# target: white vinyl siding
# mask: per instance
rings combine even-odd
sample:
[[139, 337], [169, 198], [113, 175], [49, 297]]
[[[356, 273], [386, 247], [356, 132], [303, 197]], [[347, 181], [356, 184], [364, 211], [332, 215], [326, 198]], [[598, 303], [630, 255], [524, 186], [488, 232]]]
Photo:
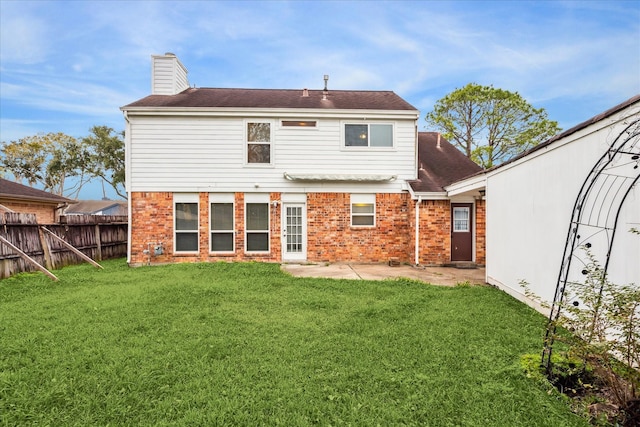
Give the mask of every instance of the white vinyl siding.
[[[129, 178], [127, 191], [156, 191], [189, 192], [196, 188], [200, 191], [217, 193], [228, 192], [254, 192], [257, 188], [274, 192], [322, 192], [326, 191], [399, 193], [403, 191], [404, 180], [417, 179], [416, 140], [416, 120], [399, 120], [394, 123], [394, 149], [345, 150], [343, 143], [342, 121], [338, 119], [316, 119], [317, 128], [272, 126], [272, 166], [247, 166], [246, 159], [245, 119], [230, 117], [151, 117], [130, 115]], [[312, 174], [364, 174], [397, 175], [396, 181], [385, 183], [324, 183], [292, 182], [284, 179], [284, 172]]]

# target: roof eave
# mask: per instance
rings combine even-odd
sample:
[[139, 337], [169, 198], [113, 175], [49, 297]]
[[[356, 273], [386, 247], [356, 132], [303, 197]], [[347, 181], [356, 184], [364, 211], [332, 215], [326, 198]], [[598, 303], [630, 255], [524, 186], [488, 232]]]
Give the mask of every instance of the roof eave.
[[137, 106], [132, 107], [125, 106], [119, 108], [129, 116], [141, 116], [208, 116], [212, 115], [221, 116], [240, 116], [244, 117], [251, 116], [269, 117], [292, 116], [301, 118], [310, 117], [339, 117], [363, 119], [375, 118], [396, 119], [419, 119], [419, 110], [388, 110], [366, 109], [333, 109], [303, 108], [231, 107], [146, 107]]
[[24, 201], [31, 202], [35, 202], [49, 204], [53, 206], [57, 206], [61, 204], [74, 202], [73, 200], [64, 198], [58, 199], [50, 199], [42, 197], [24, 196], [12, 194], [4, 193], [0, 193], [0, 199], [7, 200], [11, 201], [11, 200], [15, 201], [24, 202]]
[[486, 173], [482, 172], [481, 173], [475, 174], [470, 177], [457, 181], [449, 185], [444, 187], [444, 188], [448, 195], [450, 197], [472, 193], [474, 193], [484, 189], [486, 186]]

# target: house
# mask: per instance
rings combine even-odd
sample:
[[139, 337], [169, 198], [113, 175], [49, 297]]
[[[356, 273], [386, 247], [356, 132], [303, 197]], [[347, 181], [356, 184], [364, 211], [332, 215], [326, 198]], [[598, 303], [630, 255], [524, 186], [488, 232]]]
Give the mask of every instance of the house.
[[588, 248], [594, 261], [607, 271], [608, 280], [616, 284], [640, 283], [640, 236], [631, 232], [632, 227], [640, 230], [640, 94], [554, 137], [507, 163], [446, 186], [449, 195], [477, 191], [486, 191], [486, 281], [545, 312], [526, 296], [520, 282], [527, 282], [530, 289], [548, 303], [558, 299], [567, 284], [583, 284], [586, 279], [585, 270], [591, 262], [586, 252]]
[[84, 201], [79, 201], [68, 206], [64, 211], [65, 215], [109, 215], [126, 216], [128, 213], [127, 203], [125, 201], [111, 200], [82, 200]]
[[74, 202], [70, 199], [4, 179], [0, 177], [0, 211], [35, 214], [39, 224], [49, 224], [58, 222], [61, 211], [70, 203]]
[[479, 170], [438, 134], [417, 132], [419, 111], [392, 91], [329, 90], [327, 79], [323, 90], [190, 88], [185, 67], [174, 54], [152, 56], [152, 94], [121, 108], [125, 118], [126, 182], [130, 215], [129, 264], [230, 260], [254, 260], [274, 262], [389, 262], [441, 265], [461, 261], [484, 264], [484, 200], [478, 190], [452, 196], [442, 187]]

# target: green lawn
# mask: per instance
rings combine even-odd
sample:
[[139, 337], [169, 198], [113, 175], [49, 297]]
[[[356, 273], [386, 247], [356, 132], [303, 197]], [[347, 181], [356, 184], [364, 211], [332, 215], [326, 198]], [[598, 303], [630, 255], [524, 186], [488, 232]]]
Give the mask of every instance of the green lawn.
[[68, 267], [56, 272], [61, 281], [56, 284], [38, 272], [0, 281], [0, 426], [28, 425], [77, 426], [102, 425], [180, 425], [392, 426], [401, 425], [440, 426], [586, 426], [588, 422], [572, 414], [562, 399], [522, 373], [520, 355], [539, 351], [545, 318], [498, 290], [488, 287], [436, 287], [408, 280], [364, 281], [294, 278], [280, 272], [278, 264], [190, 264], [130, 269], [123, 260], [105, 262], [102, 272], [88, 265]]

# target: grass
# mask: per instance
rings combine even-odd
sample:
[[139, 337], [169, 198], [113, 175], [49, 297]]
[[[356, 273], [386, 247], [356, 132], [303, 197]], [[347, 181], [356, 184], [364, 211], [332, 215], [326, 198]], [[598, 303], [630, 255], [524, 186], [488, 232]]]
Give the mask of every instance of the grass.
[[295, 278], [280, 272], [278, 264], [191, 264], [129, 268], [123, 260], [107, 261], [102, 272], [87, 265], [68, 267], [56, 272], [61, 280], [56, 284], [40, 274], [23, 274], [0, 282], [0, 425], [113, 426], [176, 425], [399, 426], [586, 426], [588, 422], [572, 414], [562, 399], [522, 373], [520, 355], [539, 351], [545, 318], [498, 290], [488, 287], [436, 287], [409, 280], [365, 281]]

